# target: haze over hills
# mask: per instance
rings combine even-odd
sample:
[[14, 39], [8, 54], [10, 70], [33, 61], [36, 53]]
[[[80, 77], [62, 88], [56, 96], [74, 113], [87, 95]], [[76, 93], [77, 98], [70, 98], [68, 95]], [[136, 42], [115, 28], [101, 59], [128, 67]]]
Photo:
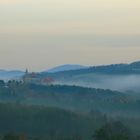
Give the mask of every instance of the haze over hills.
[[[1, 80], [5, 80], [5, 81], [18, 78], [24, 75], [25, 73], [25, 72], [18, 70], [5, 70], [1, 69], [0, 72], [0, 78]], [[58, 66], [43, 72], [43, 73], [48, 72], [52, 73], [66, 71], [72, 70], [83, 69], [87, 67], [85, 66], [79, 65], [68, 64], [64, 65]]]
[[0, 140], [140, 140], [140, 15], [140, 0], [0, 0]]
[[[140, 62], [136, 62], [129, 64], [117, 64], [105, 66], [99, 66], [87, 68], [83, 68], [74, 70], [69, 70], [53, 72], [33, 73], [27, 73], [24, 77], [22, 82], [13, 80], [6, 82], [0, 80], [0, 122], [4, 127], [0, 127], [0, 133], [2, 136], [10, 131], [14, 130], [14, 132], [22, 133], [26, 133], [30, 136], [34, 136], [45, 137], [49, 140], [57, 140], [58, 137], [69, 138], [71, 135], [76, 137], [75, 139], [69, 139], [72, 140], [78, 140], [77, 139], [77, 135], [82, 137], [83, 139], [87, 139], [91, 140], [92, 134], [96, 132], [96, 129], [102, 126], [106, 122], [114, 120], [118, 120], [122, 122], [132, 129], [132, 131], [136, 137], [139, 133], [140, 127], [140, 109], [139, 111], [140, 104], [140, 94], [139, 90], [140, 84], [140, 75], [139, 71], [140, 67]], [[17, 71], [6, 71], [2, 70], [1, 74], [8, 76], [8, 73], [14, 76], [22, 76], [25, 72]], [[40, 83], [32, 83], [34, 82], [38, 82], [39, 78], [43, 78], [47, 81], [52, 79], [53, 83], [44, 85]], [[135, 92], [139, 93], [139, 96], [136, 96]], [[51, 138], [52, 135], [56, 137], [57, 138]], [[130, 88], [131, 92], [129, 90]]]
[[109, 89], [123, 91], [139, 92], [140, 88], [140, 61], [139, 61], [128, 64], [114, 64], [110, 65], [94, 66], [84, 69], [72, 70], [59, 72], [53, 73], [43, 73], [42, 75], [46, 76], [50, 76], [54, 78], [56, 82], [56, 84], [61, 84], [74, 85], [87, 87], [98, 88]]
[[74, 70], [88, 68], [86, 66], [80, 65], [69, 64], [65, 64], [65, 65], [58, 66], [51, 69], [47, 70], [47, 72], [51, 72], [51, 73], [65, 71]]
[[10, 71], [4, 70], [0, 70], [0, 78], [1, 80], [5, 80], [5, 81], [18, 78], [22, 76], [23, 74], [24, 76], [24, 72], [23, 71], [15, 70]]
[[[134, 92], [139, 92], [140, 88], [140, 61], [139, 61], [128, 64], [116, 64], [108, 65], [94, 66], [88, 67], [80, 65], [66, 65], [58, 66], [47, 71], [42, 72], [40, 73], [42, 77], [48, 77], [46, 76], [53, 78], [55, 82], [52, 84], [69, 85], [73, 85], [86, 87], [97, 88], [107, 89], [116, 90], [123, 92], [129, 91]], [[14, 70], [16, 71], [10, 71], [0, 70], [0, 79], [6, 80], [15, 79], [20, 77], [25, 74], [23, 73], [25, 72]]]
[[[140, 61], [139, 61], [128, 64], [116, 64], [106, 65], [92, 66], [88, 66], [72, 64], [68, 64], [57, 66], [48, 70], [42, 72], [40, 72], [44, 74], [47, 73], [51, 73], [53, 75], [57, 75], [61, 74], [66, 75], [72, 74], [73, 75], [81, 74], [90, 73], [113, 74], [127, 74], [125, 73], [139, 74], [140, 72]], [[24, 71], [16, 70], [8, 70], [0, 69], [0, 79], [8, 79], [21, 76], [25, 73]], [[39, 71], [38, 73], [40, 73]]]

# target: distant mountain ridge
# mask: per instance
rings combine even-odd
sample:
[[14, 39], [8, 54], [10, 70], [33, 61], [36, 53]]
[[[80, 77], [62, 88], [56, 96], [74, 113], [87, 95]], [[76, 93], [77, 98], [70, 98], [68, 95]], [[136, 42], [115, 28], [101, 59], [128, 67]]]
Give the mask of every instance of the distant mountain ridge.
[[24, 73], [23, 71], [15, 70], [10, 71], [4, 70], [0, 70], [0, 78], [1, 80], [5, 80], [5, 81], [9, 80], [20, 77], [25, 74]]
[[74, 70], [88, 68], [86, 66], [80, 65], [68, 64], [64, 64], [66, 65], [57, 66], [51, 69], [47, 70], [47, 72], [51, 72], [51, 73], [65, 71]]
[[[46, 71], [46, 73], [48, 72], [56, 74], [66, 74], [66, 75], [70, 73], [72, 74], [93, 73], [93, 72], [96, 73], [108, 73], [106, 74], [111, 73], [109, 74], [120, 73], [118, 74], [123, 73], [123, 74], [126, 73], [140, 73], [140, 61], [136, 61], [138, 62], [134, 62], [129, 64], [125, 63], [115, 64], [105, 65], [93, 66], [85, 67], [87, 66], [76, 65], [80, 67], [78, 69], [78, 67], [74, 69], [66, 69], [68, 70], [63, 69], [63, 66], [65, 67], [66, 66], [67, 68], [67, 65], [65, 65], [56, 67], [56, 72], [54, 67], [54, 71], [53, 68], [51, 72], [51, 70]], [[59, 69], [60, 67], [60, 71]], [[62, 67], [62, 71], [61, 69]]]
[[[93, 73], [106, 74], [140, 74], [140, 61], [138, 61], [128, 64], [113, 64], [109, 65], [91, 66], [89, 67], [81, 65], [71, 64], [67, 64], [55, 67], [46, 71], [41, 72], [41, 74], [46, 76], [47, 75], [54, 77], [58, 79], [58, 77], [62, 76], [64, 77], [68, 77], [74, 75], [89, 74]], [[9, 80], [15, 78], [20, 77], [25, 74], [24, 73], [23, 71], [15, 70], [9, 71], [1, 69], [0, 70], [0, 79], [5, 80]]]

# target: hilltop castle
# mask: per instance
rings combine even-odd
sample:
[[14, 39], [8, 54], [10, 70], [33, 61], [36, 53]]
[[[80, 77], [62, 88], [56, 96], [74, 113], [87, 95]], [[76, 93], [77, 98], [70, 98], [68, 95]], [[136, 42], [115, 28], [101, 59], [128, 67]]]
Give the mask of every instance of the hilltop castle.
[[22, 78], [23, 82], [26, 83], [38, 84], [43, 85], [48, 85], [53, 84], [54, 80], [53, 78], [49, 77], [43, 77], [41, 74], [33, 72], [31, 73], [30, 74], [27, 68], [24, 75]]

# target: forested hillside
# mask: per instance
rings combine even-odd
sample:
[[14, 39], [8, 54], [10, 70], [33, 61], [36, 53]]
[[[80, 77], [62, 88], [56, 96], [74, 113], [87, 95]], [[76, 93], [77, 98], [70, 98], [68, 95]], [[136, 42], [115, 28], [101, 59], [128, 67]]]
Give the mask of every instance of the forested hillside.
[[116, 91], [106, 90], [100, 89], [88, 88], [73, 86], [68, 86], [62, 85], [64, 86], [57, 85], [41, 86], [43, 85], [27, 84], [22, 83], [18, 82], [12, 81], [6, 84], [1, 85], [0, 90], [0, 101], [3, 102], [11, 102], [23, 104], [38, 105], [42, 105], [54, 107], [57, 107], [74, 111], [83, 112], [89, 112], [92, 110], [99, 110], [105, 113], [114, 112], [114, 114], [123, 113], [127, 111], [127, 112], [131, 112], [133, 109], [133, 111], [135, 115], [139, 114], [138, 108], [139, 106], [139, 99], [135, 99], [132, 97], [123, 93]]
[[[136, 137], [139, 133], [140, 115], [140, 109], [139, 111], [140, 102], [139, 98], [134, 98], [131, 96], [121, 92], [101, 89], [78, 87], [79, 86], [53, 85], [44, 86], [42, 85], [28, 84], [21, 82], [14, 81], [10, 81], [6, 83], [4, 81], [0, 81], [0, 123], [2, 127], [0, 127], [0, 133], [2, 136], [10, 132], [14, 132], [18, 134], [24, 134], [31, 137], [39, 137], [39, 139], [57, 140], [61, 139], [62, 140], [69, 139], [73, 140], [82, 139], [92, 139], [95, 134], [97, 129], [99, 129], [105, 125], [105, 123], [109, 123], [113, 121], [119, 121], [126, 125], [130, 130], [131, 128], [132, 136]], [[101, 131], [97, 132], [96, 138], [99, 132]], [[5, 140], [11, 140], [10, 138]]]

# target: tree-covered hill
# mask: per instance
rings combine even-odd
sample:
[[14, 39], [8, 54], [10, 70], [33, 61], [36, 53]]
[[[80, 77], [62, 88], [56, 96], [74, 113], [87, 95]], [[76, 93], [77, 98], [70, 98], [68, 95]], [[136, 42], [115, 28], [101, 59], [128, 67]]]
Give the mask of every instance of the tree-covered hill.
[[121, 113], [125, 114], [126, 111], [128, 113], [133, 111], [134, 115], [140, 114], [139, 109], [140, 102], [136, 99], [133, 99], [132, 97], [120, 92], [108, 90], [91, 88], [87, 88], [75, 86], [70, 86], [62, 85], [64, 86], [56, 85], [52, 85], [46, 86], [31, 84], [26, 84], [14, 81], [11, 82], [7, 83], [5, 87], [5, 84], [4, 84], [0, 86], [0, 102], [11, 103], [11, 102], [15, 103], [33, 105], [41, 105], [53, 107], [57, 107], [78, 112], [89, 112], [92, 110], [99, 110], [105, 113], [109, 113], [112, 112], [116, 114]]
[[88, 115], [75, 113], [68, 111], [56, 108], [47, 107], [39, 106], [31, 106], [15, 104], [0, 104], [0, 134], [3, 135], [10, 132], [13, 132], [25, 134], [31, 136], [42, 137], [40, 138], [46, 137], [51, 140], [53, 139], [60, 138], [70, 138], [75, 137], [90, 138], [95, 129], [98, 128], [106, 122], [106, 120], [103, 116], [99, 115], [93, 116], [92, 117]]
[[111, 120], [120, 120], [132, 129], [132, 131], [135, 135], [139, 135], [140, 113], [139, 107], [140, 105], [140, 101], [132, 98], [131, 96], [128, 96], [123, 93], [115, 91], [99, 89], [79, 87], [77, 86], [70, 86], [62, 85], [64, 86], [56, 85], [50, 85], [46, 86], [31, 84], [26, 84], [21, 82], [13, 81], [9, 81], [8, 83], [4, 83], [4, 81], [0, 81], [0, 134], [3, 135], [9, 132], [13, 132], [25, 134], [31, 136], [35, 136], [41, 138], [46, 138], [49, 140], [58, 140], [58, 138], [62, 140], [66, 138], [76, 139], [91, 139], [91, 137], [95, 131], [97, 129], [104, 125], [107, 122]]

